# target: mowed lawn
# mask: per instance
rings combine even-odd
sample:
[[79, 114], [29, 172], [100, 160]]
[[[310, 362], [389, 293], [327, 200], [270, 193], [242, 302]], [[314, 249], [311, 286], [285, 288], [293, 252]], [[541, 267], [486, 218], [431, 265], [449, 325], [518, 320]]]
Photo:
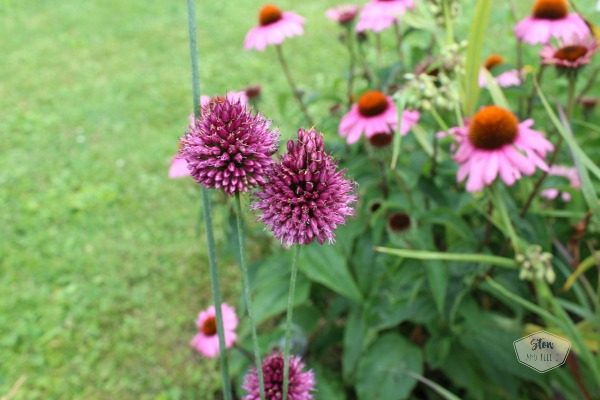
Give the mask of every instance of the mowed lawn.
[[[1, 0], [0, 11], [0, 397], [20, 399], [105, 399], [186, 398], [211, 399], [219, 384], [217, 364], [200, 358], [189, 349], [197, 311], [211, 302], [203, 237], [197, 235], [199, 192], [190, 180], [171, 181], [166, 178], [168, 165], [191, 110], [191, 98], [186, 9], [185, 1], [143, 0]], [[197, 2], [203, 93], [216, 94], [258, 83], [263, 86], [262, 110], [282, 128], [282, 137], [291, 137], [301, 118], [291, 100], [286, 100], [287, 88], [272, 49], [263, 54], [242, 51], [244, 34], [255, 22], [261, 0]], [[327, 76], [339, 76], [346, 63], [344, 48], [335, 44], [337, 27], [324, 18], [323, 9], [340, 1], [324, 0], [308, 2], [280, 1], [279, 5], [293, 9], [307, 17], [307, 36], [285, 43], [291, 66], [301, 85], [329, 89], [339, 84]], [[225, 300], [239, 305], [239, 277], [233, 256], [220, 263]], [[217, 228], [217, 236], [222, 250], [226, 236]], [[334, 103], [323, 103], [322, 114]], [[222, 220], [216, 208], [216, 224]]]

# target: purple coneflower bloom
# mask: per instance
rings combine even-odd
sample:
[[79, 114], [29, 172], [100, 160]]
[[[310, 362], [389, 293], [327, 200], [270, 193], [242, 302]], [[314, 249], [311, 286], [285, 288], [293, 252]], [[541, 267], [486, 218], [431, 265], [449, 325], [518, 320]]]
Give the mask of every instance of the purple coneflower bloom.
[[466, 126], [451, 129], [458, 142], [458, 148], [453, 159], [460, 165], [457, 176], [459, 182], [467, 179], [466, 189], [470, 192], [477, 192], [490, 185], [500, 176], [503, 182], [509, 186], [513, 184], [524, 175], [532, 175], [537, 168], [547, 171], [548, 167], [544, 160], [547, 153], [553, 150], [553, 145], [546, 139], [542, 133], [532, 129], [533, 120], [519, 121], [511, 111], [495, 106], [486, 106], [476, 113]]
[[397, 22], [399, 17], [405, 14], [407, 10], [415, 7], [415, 3], [414, 0], [372, 0], [364, 6], [359, 15], [359, 21], [356, 27], [356, 32], [361, 32], [368, 30], [375, 32], [380, 32], [390, 27], [396, 22]]
[[304, 33], [304, 18], [296, 13], [283, 11], [275, 5], [268, 4], [262, 7], [259, 13], [259, 25], [253, 28], [247, 33], [244, 45], [246, 49], [250, 50], [254, 49], [262, 52], [268, 45], [280, 45], [287, 37], [299, 36]]
[[556, 66], [558, 71], [567, 73], [577, 71], [586, 65], [591, 61], [592, 57], [598, 50], [598, 41], [592, 36], [581, 37], [575, 36], [568, 41], [566, 41], [559, 47], [555, 47], [548, 45], [544, 47], [540, 53], [543, 64]]
[[332, 21], [337, 22], [342, 25], [347, 25], [353, 22], [357, 15], [359, 10], [359, 6], [352, 4], [344, 4], [331, 8], [326, 11], [326, 17]]
[[266, 176], [273, 165], [272, 156], [277, 149], [278, 133], [270, 129], [270, 122], [260, 114], [254, 114], [239, 101], [233, 101], [227, 98], [215, 98], [202, 108], [202, 116], [194, 121], [181, 141], [182, 145], [180, 154], [187, 162], [191, 174], [197, 182], [208, 188], [218, 188], [230, 195], [247, 191], [252, 187], [264, 184], [267, 180]]
[[[287, 400], [313, 400], [312, 392], [315, 386], [315, 378], [312, 370], [304, 371], [304, 365], [300, 357], [295, 356], [291, 356], [289, 360], [289, 377], [288, 396]], [[281, 353], [275, 352], [263, 360], [262, 368], [263, 372], [266, 398], [268, 400], [281, 400], [283, 388], [284, 366], [284, 359]], [[244, 400], [260, 400], [258, 375], [255, 367], [245, 375], [243, 388], [246, 392]]]
[[[217, 334], [216, 313], [214, 305], [211, 305], [208, 309], [201, 311], [198, 316], [196, 323], [198, 332], [189, 344], [205, 357], [212, 358], [216, 357], [220, 351], [219, 339]], [[237, 338], [235, 330], [238, 324], [238, 319], [235, 310], [224, 302], [221, 307], [223, 322], [225, 344], [226, 348], [231, 348], [234, 344]]]
[[588, 27], [582, 17], [578, 14], [569, 12], [568, 0], [536, 0], [532, 11], [532, 15], [524, 19], [517, 24], [515, 28], [515, 32], [519, 40], [533, 45], [538, 44], [545, 44], [549, 42], [552, 37], [565, 40], [569, 40], [573, 36], [587, 36], [590, 32]]
[[258, 201], [252, 206], [261, 212], [260, 220], [267, 225], [278, 239], [286, 246], [297, 244], [308, 244], [315, 240], [322, 244], [327, 241], [332, 242], [335, 236], [334, 232], [337, 226], [344, 223], [346, 218], [354, 213], [352, 205], [356, 200], [353, 182], [344, 178], [344, 171], [337, 170], [337, 165], [333, 158], [325, 152], [322, 135], [313, 129], [309, 130], [299, 129], [297, 141], [288, 141], [287, 152], [275, 166], [269, 177], [269, 182], [262, 187], [262, 191], [257, 193]]

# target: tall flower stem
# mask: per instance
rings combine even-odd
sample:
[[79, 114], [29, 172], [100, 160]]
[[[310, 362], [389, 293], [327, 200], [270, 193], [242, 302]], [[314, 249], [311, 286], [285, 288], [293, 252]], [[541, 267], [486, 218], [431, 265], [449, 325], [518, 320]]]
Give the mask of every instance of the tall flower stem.
[[400, 62], [404, 61], [403, 60], [402, 45], [402, 33], [398, 22], [397, 19], [394, 23], [394, 30], [396, 38], [397, 44], [397, 49]]
[[354, 46], [354, 34], [352, 25], [348, 25], [346, 33], [346, 45], [348, 50], [349, 56], [349, 73], [347, 91], [347, 98], [348, 106], [351, 107], [353, 102], [354, 81], [355, 73], [356, 56]]
[[303, 100], [301, 93], [298, 88], [292, 76], [288, 65], [285, 59], [281, 45], [276, 45], [276, 50], [278, 58], [283, 70], [294, 96], [296, 99], [307, 122], [310, 126], [314, 126], [314, 123]]
[[253, 308], [251, 300], [249, 276], [245, 255], [244, 230], [242, 218], [242, 212], [240, 194], [236, 192], [235, 199], [236, 231], [240, 268], [242, 272], [243, 294], [250, 324], [253, 346], [255, 364], [259, 381], [260, 399], [265, 400], [265, 393], [264, 380], [262, 368], [262, 361], [261, 359]]
[[[221, 304], [222, 304], [219, 282], [218, 270], [212, 221], [211, 205], [208, 190], [203, 188], [201, 190], [202, 205], [206, 235], [212, 293], [216, 319], [216, 323], [220, 352], [219, 351], [223, 390], [223, 395], [225, 400], [231, 400], [232, 396], [225, 342]], [[187, 0], [188, 19], [189, 43], [191, 61], [192, 89], [194, 113], [195, 117], [200, 117], [200, 89], [199, 66], [197, 50], [197, 35], [195, 5], [195, 0]]]
[[545, 65], [541, 65], [536, 76], [535, 81], [530, 94], [528, 97], [527, 102], [527, 106], [526, 113], [524, 117], [529, 118], [531, 118], [533, 109], [533, 104], [536, 94], [536, 83], [540, 86], [546, 69]]
[[[540, 177], [536, 182], [533, 189], [527, 199], [520, 213], [521, 218], [525, 216], [541, 188], [543, 183], [549, 174], [549, 171], [544, 171]], [[574, 108], [576, 99], [575, 94], [577, 81], [576, 76], [570, 76], [569, 78], [567, 98], [566, 109], [566, 114], [567, 118], [571, 118]], [[556, 162], [563, 143], [563, 138], [561, 134], [558, 140], [548, 163], [549, 168], [553, 166]]]
[[[522, 41], [515, 37], [516, 39], [516, 54], [517, 68], [519, 79], [523, 82], [523, 45]], [[514, 0], [510, 0], [509, 3], [510, 8], [512, 17], [515, 24], [519, 22], [518, 12]], [[524, 101], [525, 99], [521, 96], [519, 96], [519, 106], [518, 113], [520, 117], [523, 117], [523, 113], [525, 105]], [[535, 87], [533, 92], [535, 94]]]
[[283, 394], [282, 399], [287, 399], [289, 383], [289, 359], [292, 324], [293, 309], [295, 296], [295, 292], [298, 268], [298, 260], [301, 246], [296, 245], [293, 253], [293, 257], [291, 267], [290, 285], [288, 295], [287, 312], [284, 345], [284, 367], [283, 390]]

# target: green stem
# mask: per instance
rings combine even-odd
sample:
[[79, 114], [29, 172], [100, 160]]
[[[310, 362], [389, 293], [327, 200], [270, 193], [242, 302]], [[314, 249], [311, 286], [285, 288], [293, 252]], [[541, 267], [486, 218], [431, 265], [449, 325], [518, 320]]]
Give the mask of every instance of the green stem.
[[276, 48], [278, 59], [281, 65], [289, 85], [296, 99], [307, 122], [311, 127], [314, 126], [314, 123], [303, 100], [301, 93], [298, 88], [292, 76], [288, 65], [285, 59], [282, 49], [282, 45], [277, 45]]
[[295, 291], [298, 268], [298, 260], [301, 246], [297, 245], [294, 250], [291, 268], [290, 285], [288, 295], [287, 312], [285, 332], [284, 353], [284, 367], [283, 390], [283, 394], [282, 399], [287, 399], [289, 380], [289, 363], [290, 343], [292, 326], [293, 306], [294, 308]]
[[449, 1], [450, 0], [443, 0], [443, 6], [444, 20], [446, 31], [446, 38], [448, 46], [454, 44], [454, 30]]
[[[202, 205], [206, 235], [213, 302], [214, 303], [218, 338], [220, 351], [219, 354], [223, 388], [223, 395], [225, 400], [232, 400], [231, 386], [229, 375], [221, 305], [222, 303], [219, 283], [218, 270], [216, 255], [216, 250], [211, 213], [211, 205], [208, 191], [202, 187]], [[188, 19], [189, 43], [191, 61], [192, 89], [194, 113], [195, 117], [200, 117], [200, 89], [199, 66], [197, 50], [197, 35], [195, 5], [195, 0], [187, 0]]]
[[577, 83], [577, 79], [576, 75], [572, 75], [574, 76], [569, 77], [568, 86], [568, 93], [566, 111], [566, 115], [569, 119], [573, 114], [576, 99], [575, 95]]
[[398, 21], [394, 21], [394, 30], [396, 38], [397, 44], [397, 49], [400, 62], [404, 61], [403, 60], [402, 47], [402, 34]]
[[249, 320], [251, 331], [253, 346], [255, 364], [258, 376], [259, 383], [260, 397], [262, 400], [266, 400], [262, 364], [256, 326], [254, 316], [253, 308], [251, 300], [249, 276], [245, 255], [244, 232], [240, 194], [236, 192], [235, 198], [236, 230], [240, 268], [242, 272], [243, 294]]
[[347, 97], [348, 107], [351, 107], [353, 103], [353, 93], [355, 73], [356, 56], [354, 46], [354, 32], [352, 26], [348, 25], [346, 33], [346, 43], [349, 55], [349, 74], [347, 90]]
[[507, 209], [505, 204], [497, 188], [491, 186], [490, 190], [492, 195], [492, 199], [494, 206], [498, 211], [500, 215], [502, 222], [511, 241], [514, 251], [516, 254], [520, 253], [520, 242], [516, 232], [514, 228]]

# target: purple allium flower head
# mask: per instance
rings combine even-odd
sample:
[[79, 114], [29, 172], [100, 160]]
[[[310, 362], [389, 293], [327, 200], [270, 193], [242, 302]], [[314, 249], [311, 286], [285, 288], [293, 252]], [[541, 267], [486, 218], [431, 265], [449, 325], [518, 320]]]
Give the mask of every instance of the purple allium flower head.
[[272, 156], [277, 149], [278, 133], [270, 128], [270, 122], [260, 114], [254, 114], [239, 101], [218, 96], [202, 107], [202, 117], [195, 119], [182, 139], [180, 154], [187, 162], [189, 170], [196, 181], [206, 187], [221, 189], [229, 195], [247, 191], [252, 187], [264, 184], [267, 180], [267, 176], [273, 165]]
[[322, 135], [313, 129], [309, 130], [299, 129], [297, 141], [288, 141], [287, 152], [274, 167], [268, 181], [257, 194], [258, 200], [252, 207], [261, 212], [260, 220], [267, 225], [285, 246], [296, 244], [309, 244], [315, 239], [322, 244], [326, 241], [333, 242], [336, 226], [345, 223], [346, 217], [353, 214], [353, 203], [357, 200], [354, 192], [355, 184], [344, 177], [345, 171], [337, 169], [337, 165], [333, 158], [325, 152]]
[[[304, 365], [300, 357], [294, 356], [290, 356], [289, 363], [289, 380], [287, 400], [313, 400], [312, 394], [315, 384], [315, 378], [312, 370], [307, 371], [303, 371]], [[272, 354], [263, 360], [262, 368], [263, 372], [266, 398], [268, 400], [282, 400], [284, 369], [284, 359], [281, 353], [277, 352]], [[246, 374], [244, 381], [243, 388], [246, 392], [244, 400], [260, 400], [259, 383], [256, 368], [254, 368]]]

